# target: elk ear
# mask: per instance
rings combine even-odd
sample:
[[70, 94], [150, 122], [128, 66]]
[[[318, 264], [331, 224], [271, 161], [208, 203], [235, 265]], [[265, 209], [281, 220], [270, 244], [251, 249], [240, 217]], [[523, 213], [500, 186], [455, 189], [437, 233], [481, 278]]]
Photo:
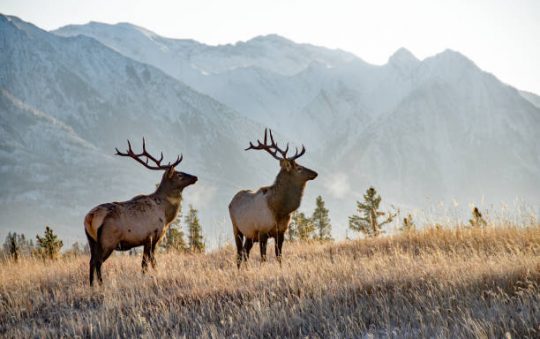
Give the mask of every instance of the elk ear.
[[172, 178], [175, 172], [175, 171], [174, 167], [170, 167], [167, 171], [167, 176], [169, 179]]
[[280, 160], [280, 167], [288, 172], [292, 170], [293, 166], [292, 162], [288, 160], [284, 159], [285, 160]]

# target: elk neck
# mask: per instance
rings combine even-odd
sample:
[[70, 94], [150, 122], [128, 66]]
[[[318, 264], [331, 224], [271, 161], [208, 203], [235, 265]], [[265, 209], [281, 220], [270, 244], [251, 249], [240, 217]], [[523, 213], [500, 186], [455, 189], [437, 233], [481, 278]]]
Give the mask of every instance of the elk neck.
[[181, 190], [171, 188], [167, 183], [162, 181], [156, 190], [153, 195], [160, 203], [164, 209], [166, 221], [167, 224], [173, 221], [176, 217], [179, 211], [181, 206], [182, 199]]
[[277, 218], [280, 219], [287, 216], [299, 207], [304, 190], [306, 185], [305, 181], [299, 181], [286, 171], [283, 168], [279, 173], [274, 183], [270, 188], [270, 194], [267, 202]]

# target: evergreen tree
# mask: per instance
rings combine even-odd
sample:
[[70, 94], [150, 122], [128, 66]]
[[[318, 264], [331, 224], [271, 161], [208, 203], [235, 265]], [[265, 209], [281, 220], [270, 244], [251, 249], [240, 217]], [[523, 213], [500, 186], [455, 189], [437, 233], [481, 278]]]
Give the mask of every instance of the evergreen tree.
[[190, 205], [189, 207], [189, 211], [185, 218], [185, 222], [188, 227], [189, 233], [188, 239], [189, 241], [189, 247], [190, 251], [195, 252], [204, 252], [205, 248], [204, 240], [202, 234], [202, 229], [197, 215], [198, 211]]
[[17, 233], [13, 233], [9, 232], [5, 240], [4, 245], [4, 250], [8, 256], [14, 260], [14, 261], [18, 261], [20, 253], [20, 245], [19, 245]]
[[[375, 188], [370, 187], [364, 195], [364, 203], [357, 201], [357, 207], [358, 215], [349, 216], [349, 228], [355, 231], [364, 233], [368, 237], [375, 237], [383, 233], [382, 226], [393, 221], [393, 218], [398, 214], [393, 214], [389, 212], [386, 213], [378, 210], [382, 199], [376, 192]], [[381, 221], [377, 220], [381, 217], [386, 218]]]
[[4, 252], [11, 258], [16, 261], [21, 257], [25, 256], [29, 256], [32, 254], [33, 244], [32, 240], [27, 240], [24, 234], [18, 234], [15, 232], [12, 233], [10, 231], [7, 236], [3, 245]]
[[309, 218], [307, 218], [303, 212], [294, 211], [291, 215], [291, 220], [287, 232], [289, 241], [298, 241], [296, 240], [304, 241], [316, 238], [315, 234], [315, 227]]
[[303, 212], [299, 212], [294, 215], [294, 221], [297, 226], [298, 239], [302, 241], [306, 241], [315, 238], [315, 227], [309, 218], [307, 218]]
[[54, 233], [52, 229], [46, 226], [45, 232], [43, 238], [36, 234], [38, 250], [38, 254], [44, 259], [51, 259], [51, 260], [55, 259], [59, 256], [63, 243]]
[[291, 214], [291, 220], [288, 227], [287, 232], [287, 239], [290, 241], [297, 241], [298, 239], [298, 229], [299, 229], [297, 221], [297, 216], [299, 212], [295, 211]]
[[182, 252], [186, 251], [187, 247], [184, 237], [184, 233], [181, 224], [181, 214], [178, 214], [177, 218], [171, 223], [161, 244], [161, 247], [165, 249], [165, 251], [169, 251], [174, 250], [172, 251]]
[[316, 197], [316, 207], [313, 213], [311, 220], [317, 232], [316, 238], [319, 240], [332, 240], [331, 231], [332, 227], [330, 223], [329, 212], [325, 207], [325, 203], [321, 196]]
[[415, 225], [411, 214], [408, 214], [406, 218], [403, 219], [403, 223], [401, 228], [400, 229], [401, 231], [405, 233], [412, 232], [416, 230], [416, 225]]
[[485, 227], [487, 224], [481, 213], [477, 207], [474, 207], [473, 211], [472, 212], [472, 219], [469, 220], [469, 224], [470, 223], [472, 227]]

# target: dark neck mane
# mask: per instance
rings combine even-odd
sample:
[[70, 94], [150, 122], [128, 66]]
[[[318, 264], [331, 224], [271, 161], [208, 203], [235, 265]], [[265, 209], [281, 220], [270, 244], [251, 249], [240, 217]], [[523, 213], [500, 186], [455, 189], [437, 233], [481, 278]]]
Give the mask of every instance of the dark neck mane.
[[306, 183], [301, 181], [301, 183], [296, 180], [288, 173], [282, 169], [278, 175], [273, 185], [269, 188], [271, 192], [268, 203], [277, 218], [280, 219], [287, 216], [298, 208], [300, 205], [301, 200]]
[[165, 222], [168, 224], [172, 222], [176, 217], [181, 206], [182, 198], [181, 191], [174, 190], [168, 189], [167, 185], [162, 182], [153, 194], [153, 195], [159, 202], [165, 209]]

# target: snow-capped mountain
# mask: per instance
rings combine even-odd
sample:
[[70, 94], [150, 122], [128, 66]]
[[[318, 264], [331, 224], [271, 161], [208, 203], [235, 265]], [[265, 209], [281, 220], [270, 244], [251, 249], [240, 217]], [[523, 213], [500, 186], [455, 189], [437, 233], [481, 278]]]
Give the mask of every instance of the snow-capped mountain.
[[318, 92], [317, 86], [311, 86], [308, 79], [292, 76], [314, 65], [326, 68], [332, 68], [359, 58], [349, 53], [305, 44], [298, 44], [277, 35], [260, 36], [245, 42], [216, 46], [205, 45], [192, 40], [169, 39], [137, 26], [125, 23], [113, 25], [92, 22], [86, 25], [68, 25], [53, 32], [61, 36], [75, 36], [82, 35], [94, 38], [111, 48], [135, 60], [152, 65], [187, 84], [198, 91], [208, 95], [231, 107], [244, 116], [276, 129], [286, 131], [288, 124], [281, 122], [289, 117], [292, 109], [299, 112]]
[[[150, 151], [163, 151], [169, 158], [183, 152], [185, 161], [179, 166], [182, 170], [195, 173], [205, 180], [187, 192], [187, 202], [212, 205], [215, 199], [231, 196], [240, 184], [255, 183], [256, 175], [242, 150], [249, 139], [257, 137], [263, 128], [241, 117], [231, 109], [211, 98], [197, 92], [152, 66], [134, 61], [85, 36], [65, 38], [44, 31], [15, 17], [0, 16], [0, 73], [2, 134], [0, 140], [3, 163], [1, 175], [3, 189], [0, 198], [2, 209], [1, 228], [13, 227], [13, 219], [7, 217], [17, 215], [18, 224], [42, 228], [45, 223], [59, 226], [67, 233], [72, 226], [76, 234], [81, 233], [81, 216], [95, 204], [112, 200], [127, 199], [139, 193], [152, 191], [161, 176], [127, 159], [112, 156], [115, 147], [126, 148], [126, 138], [132, 139], [134, 146], [140, 147], [141, 137], [145, 135]], [[47, 208], [39, 217], [41, 225], [36, 225], [37, 214], [23, 213], [26, 207]], [[225, 214], [225, 207], [217, 213], [203, 213], [203, 218], [217, 217]]]
[[419, 200], [429, 198], [439, 200], [449, 197], [476, 197], [478, 201], [482, 195], [489, 197], [504, 197], [507, 193], [525, 198], [529, 201], [538, 201], [537, 190], [540, 186], [540, 144], [536, 141], [540, 133], [540, 117], [538, 109], [524, 100], [517, 90], [500, 82], [493, 76], [478, 69], [470, 60], [453, 51], [446, 51], [424, 61], [416, 70], [413, 88], [388, 115], [384, 115], [368, 128], [364, 134], [345, 153], [342, 164], [359, 175], [351, 176], [351, 185], [361, 187], [373, 183], [399, 200]]
[[166, 72], [178, 78], [185, 78], [188, 68], [204, 74], [222, 73], [240, 68], [256, 67], [268, 70], [278, 74], [291, 75], [298, 73], [314, 62], [322, 63], [329, 67], [358, 58], [351, 54], [340, 50], [333, 50], [308, 44], [298, 44], [277, 35], [260, 36], [245, 42], [215, 46], [206, 45], [193, 40], [165, 38], [144, 28], [127, 23], [121, 23], [114, 25], [92, 22], [85, 25], [67, 25], [53, 32], [58, 35], [65, 36], [83, 35], [95, 38], [110, 47], [125, 55], [132, 55], [135, 60], [150, 64], [160, 64], [160, 68]]
[[[140, 42], [130, 42], [120, 28], [139, 32], [138, 26], [90, 24], [79, 26], [67, 26], [54, 32], [63, 35], [89, 35], [130, 57], [152, 64], [200, 91], [225, 103], [246, 117], [277, 129], [290, 139], [308, 144], [316, 151], [319, 168], [328, 173], [326, 183], [330, 191], [334, 191], [333, 175], [338, 174], [340, 185], [334, 196], [349, 200], [357, 198], [367, 185], [375, 184], [386, 192], [395, 201], [418, 206], [421, 201], [435, 201], [439, 199], [478, 200], [483, 194], [490, 202], [522, 196], [533, 203], [539, 202], [540, 171], [538, 139], [540, 127], [537, 95], [518, 91], [478, 68], [472, 61], [455, 51], [449, 50], [421, 61], [405, 48], [398, 49], [384, 65], [370, 65], [359, 58], [339, 51], [311, 47], [312, 54], [306, 54], [304, 46], [276, 36], [258, 37], [243, 44], [227, 45], [230, 51], [223, 56], [224, 46], [206, 46], [207, 57], [203, 67], [191, 67], [191, 72], [181, 72], [164, 62], [164, 58], [174, 55], [175, 65], [195, 65], [186, 53], [172, 53], [171, 49], [157, 48], [151, 44], [163, 38], [153, 33], [145, 35]], [[285, 67], [284, 60], [297, 60], [295, 68]], [[134, 45], [139, 47], [136, 54]]]
[[540, 96], [530, 92], [524, 91], [520, 91], [520, 95], [531, 103], [538, 108], [540, 108]]
[[[281, 139], [306, 144], [309, 153], [299, 162], [320, 172], [318, 179], [309, 185], [301, 209], [310, 211], [316, 194], [322, 194], [330, 208], [337, 238], [344, 234], [347, 218], [369, 185], [376, 185], [387, 202], [409, 207], [425, 207], [442, 200], [499, 202], [521, 197], [534, 205], [540, 204], [540, 110], [536, 94], [518, 91], [477, 67], [471, 60], [450, 49], [421, 61], [403, 47], [394, 53], [385, 65], [372, 65], [347, 52], [292, 42], [276, 35], [264, 36], [230, 45], [210, 46], [191, 40], [168, 39], [131, 24], [108, 25], [97, 23], [67, 26], [50, 33], [14, 17], [0, 16], [0, 177], [2, 181], [0, 229], [7, 231], [15, 224], [42, 228], [44, 223], [63, 225], [62, 231], [75, 237], [82, 234], [81, 221], [87, 209], [100, 202], [130, 198], [137, 193], [151, 191], [159, 176], [128, 160], [111, 156], [115, 147], [124, 147], [126, 137], [137, 143], [144, 134], [152, 150], [163, 150], [167, 157], [184, 152], [183, 170], [196, 174], [202, 179], [186, 192], [186, 199], [200, 209], [210, 241], [230, 236], [226, 205], [238, 189], [254, 188], [271, 182], [279, 166], [262, 152], [242, 152], [248, 141], [259, 137], [264, 127], [273, 127]], [[28, 206], [38, 213], [23, 213]]]

